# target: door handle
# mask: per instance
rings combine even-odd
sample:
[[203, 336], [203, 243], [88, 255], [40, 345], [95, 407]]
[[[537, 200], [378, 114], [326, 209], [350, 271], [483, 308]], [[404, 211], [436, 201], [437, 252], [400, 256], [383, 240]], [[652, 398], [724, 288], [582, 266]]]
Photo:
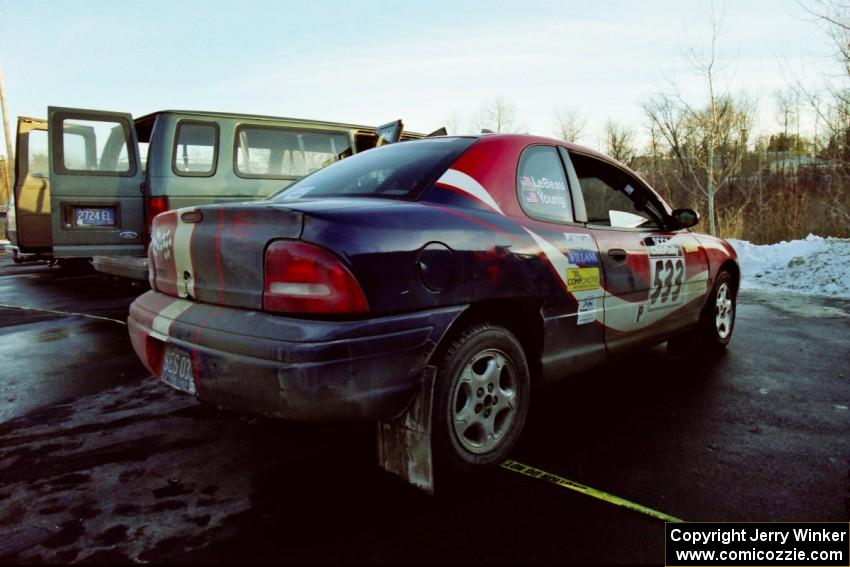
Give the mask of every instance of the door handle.
[[616, 264], [624, 264], [627, 258], [627, 253], [624, 249], [613, 248], [608, 250], [607, 255], [611, 263]]

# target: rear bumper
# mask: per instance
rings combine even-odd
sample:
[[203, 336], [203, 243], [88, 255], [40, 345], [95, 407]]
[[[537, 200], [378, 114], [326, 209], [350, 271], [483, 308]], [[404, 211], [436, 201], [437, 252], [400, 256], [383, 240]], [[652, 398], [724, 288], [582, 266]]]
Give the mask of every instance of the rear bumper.
[[137, 298], [131, 306], [128, 326], [134, 348], [150, 371], [159, 377], [166, 344], [187, 350], [191, 356], [197, 397], [221, 407], [304, 421], [361, 420], [385, 419], [399, 414], [406, 408], [418, 387], [424, 367], [448, 328], [466, 306], [457, 306], [357, 321], [322, 321], [298, 319], [263, 312], [188, 302], [151, 291]]
[[57, 244], [54, 240], [53, 249], [53, 255], [57, 258], [91, 258], [95, 256], [144, 256], [146, 253], [146, 247], [142, 244]]
[[52, 254], [48, 253], [30, 252], [22, 252], [19, 247], [13, 244], [0, 244], [0, 248], [5, 248], [5, 252], [10, 253], [12, 258], [15, 263], [33, 262], [35, 261], [48, 260], [52, 259]]
[[94, 256], [92, 259], [92, 265], [96, 271], [125, 278], [146, 281], [148, 280], [148, 261], [147, 257], [126, 256]]

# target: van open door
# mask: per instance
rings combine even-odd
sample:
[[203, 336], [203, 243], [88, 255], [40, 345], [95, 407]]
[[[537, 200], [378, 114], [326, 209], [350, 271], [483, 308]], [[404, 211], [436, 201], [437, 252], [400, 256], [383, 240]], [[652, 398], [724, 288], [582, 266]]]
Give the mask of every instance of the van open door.
[[18, 118], [16, 141], [15, 172], [13, 192], [9, 213], [9, 235], [11, 243], [18, 248], [18, 254], [50, 255], [52, 244], [50, 213], [51, 209], [49, 185], [48, 152], [48, 123], [44, 120], [22, 116]]
[[142, 189], [144, 174], [140, 158], [136, 131], [130, 114], [58, 107], [48, 107], [49, 135], [50, 199], [53, 254], [55, 258], [90, 257], [97, 255], [143, 255], [144, 212]]
[[399, 142], [401, 138], [403, 130], [403, 124], [400, 119], [382, 125], [377, 128], [376, 131], [378, 137], [376, 145], [378, 147], [386, 144], [390, 144]]

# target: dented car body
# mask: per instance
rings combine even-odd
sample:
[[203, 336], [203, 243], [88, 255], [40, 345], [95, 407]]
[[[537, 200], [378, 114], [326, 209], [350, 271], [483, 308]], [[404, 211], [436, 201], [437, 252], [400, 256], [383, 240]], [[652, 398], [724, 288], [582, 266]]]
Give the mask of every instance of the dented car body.
[[524, 135], [487, 135], [478, 137], [441, 137], [401, 143], [364, 152], [313, 174], [262, 202], [185, 208], [160, 214], [154, 221], [149, 257], [151, 290], [138, 298], [131, 307], [128, 327], [135, 350], [151, 372], [173, 386], [219, 406], [300, 420], [381, 420], [400, 414], [411, 402], [427, 365], [437, 367], [434, 415], [436, 443], [459, 468], [496, 463], [515, 442], [527, 414], [531, 385], [562, 379], [622, 353], [668, 340], [706, 350], [724, 347], [731, 337], [738, 272], [734, 251], [723, 240], [687, 230], [698, 221], [694, 211], [671, 209], [648, 185], [626, 167], [591, 150], [550, 139]]

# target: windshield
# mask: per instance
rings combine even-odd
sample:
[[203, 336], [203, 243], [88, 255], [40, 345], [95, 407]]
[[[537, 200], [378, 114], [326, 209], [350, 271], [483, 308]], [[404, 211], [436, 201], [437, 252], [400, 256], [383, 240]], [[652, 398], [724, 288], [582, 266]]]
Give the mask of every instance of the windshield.
[[423, 189], [435, 181], [477, 138], [455, 138], [437, 137], [398, 143], [369, 150], [335, 163], [300, 180], [282, 191], [270, 196], [270, 200], [287, 200], [303, 198], [351, 196], [392, 198], [401, 199], [415, 197]]

